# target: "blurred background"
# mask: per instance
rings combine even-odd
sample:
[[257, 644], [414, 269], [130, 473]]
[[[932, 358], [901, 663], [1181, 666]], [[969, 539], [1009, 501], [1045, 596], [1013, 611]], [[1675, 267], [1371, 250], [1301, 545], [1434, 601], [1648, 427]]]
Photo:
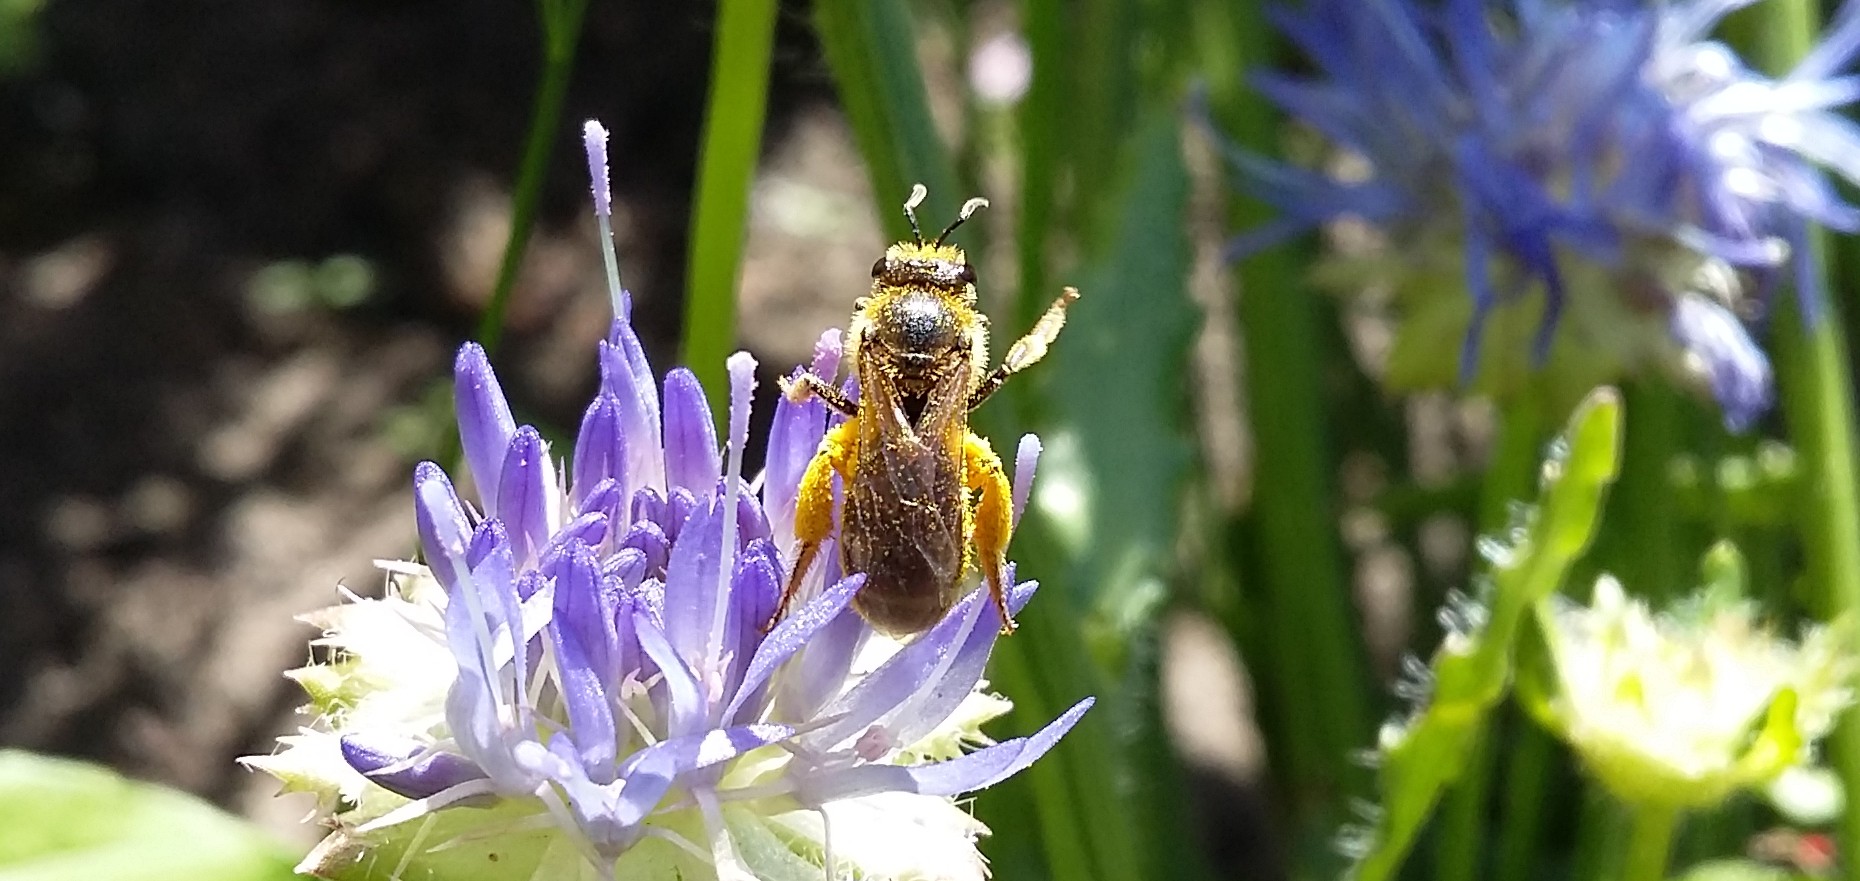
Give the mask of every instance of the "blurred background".
[[[1269, 215], [1234, 196], [1216, 144], [1192, 120], [1196, 100], [1256, 150], [1313, 154], [1311, 133], [1270, 115], [1241, 72], [1292, 58], [1251, 3], [1214, 0], [824, 0], [759, 4], [385, 0], [0, 0], [0, 671], [0, 745], [82, 759], [194, 794], [253, 821], [295, 854], [319, 837], [302, 802], [233, 763], [306, 722], [284, 670], [306, 663], [312, 630], [292, 616], [381, 586], [372, 561], [411, 553], [410, 466], [446, 449], [452, 350], [496, 319], [495, 364], [522, 422], [571, 427], [596, 383], [592, 353], [610, 321], [578, 127], [590, 117], [609, 126], [617, 244], [647, 354], [660, 369], [686, 360], [716, 372], [731, 347], [757, 355], [763, 398], [868, 286], [870, 261], [904, 229], [897, 209], [914, 181], [930, 184], [927, 225], [978, 193], [993, 205], [962, 232], [999, 340], [1021, 333], [1066, 283], [1086, 293], [1053, 355], [977, 416], [999, 451], [1037, 430], [1048, 445], [1032, 516], [1010, 555], [1049, 587], [997, 655], [991, 680], [1019, 706], [998, 735], [1022, 734], [1087, 692], [1102, 706], [1051, 759], [975, 803], [997, 834], [983, 845], [998, 878], [1333, 878], [1350, 860], [1336, 835], [1377, 797], [1371, 772], [1355, 759], [1408, 696], [1392, 694], [1405, 657], [1428, 657], [1444, 629], [1435, 611], [1480, 568], [1474, 537], [1505, 527], [1508, 501], [1532, 499], [1537, 455], [1563, 417], [1541, 419], [1491, 477], [1500, 420], [1482, 397], [1388, 391], [1379, 383], [1393, 333], [1387, 298], [1338, 299], [1308, 290], [1309, 241], [1258, 259], [1241, 279], [1222, 256], [1229, 237]], [[1709, 407], [1652, 380], [1625, 390], [1671, 412], [1675, 436], [1628, 459], [1651, 483], [1626, 498], [1675, 509], [1665, 563], [1642, 563], [1645, 534], [1605, 539], [1579, 572], [1634, 566], [1688, 588], [1696, 555], [1723, 531], [1719, 495], [1674, 493], [1663, 475], [1743, 466], [1754, 486], [1793, 461], [1778, 422], [1733, 439]], [[1532, 833], [1509, 850], [1468, 858], [1465, 877], [1568, 877], [1585, 815], [1569, 757], [1511, 712], [1485, 749], [1543, 754]], [[1752, 567], [1785, 582], [1801, 555], [1773, 506], [1753, 494], [1728, 531], [1769, 542]], [[1748, 805], [1734, 820], [1681, 842], [1697, 857], [1736, 855], [1772, 818]], [[1477, 788], [1455, 808], [1474, 822], [1516, 819], [1516, 800]], [[721, 75], [720, 44], [766, 48]], [[1452, 874], [1426, 840], [1415, 873]]]

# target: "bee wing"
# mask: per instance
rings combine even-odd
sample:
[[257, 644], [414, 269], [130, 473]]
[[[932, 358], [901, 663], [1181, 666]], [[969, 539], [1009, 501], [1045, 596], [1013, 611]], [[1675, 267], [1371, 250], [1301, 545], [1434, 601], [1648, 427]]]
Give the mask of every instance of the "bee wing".
[[902, 397], [892, 380], [877, 369], [861, 371], [861, 439], [857, 479], [849, 497], [848, 504], [884, 512], [869, 522], [883, 522], [892, 542], [915, 547], [941, 584], [953, 585], [960, 575], [964, 537], [964, 497], [960, 457], [967, 371], [951, 370], [948, 377], [934, 386], [918, 425], [913, 429], [902, 405]]

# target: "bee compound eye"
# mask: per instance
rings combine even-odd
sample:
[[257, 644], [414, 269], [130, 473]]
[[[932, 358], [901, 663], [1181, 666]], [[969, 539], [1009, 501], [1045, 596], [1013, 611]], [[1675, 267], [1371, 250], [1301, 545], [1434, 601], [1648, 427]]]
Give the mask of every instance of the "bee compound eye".
[[977, 280], [976, 272], [973, 266], [968, 264], [963, 264], [959, 269], [957, 273], [958, 280], [970, 284], [975, 284]]
[[873, 265], [871, 272], [873, 277], [876, 278], [883, 274], [887, 266], [887, 259], [881, 256]]

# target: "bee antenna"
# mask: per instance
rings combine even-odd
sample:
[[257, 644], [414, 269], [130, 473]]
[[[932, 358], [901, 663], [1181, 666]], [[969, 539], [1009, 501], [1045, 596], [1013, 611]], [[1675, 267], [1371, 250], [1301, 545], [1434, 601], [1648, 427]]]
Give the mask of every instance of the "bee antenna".
[[942, 244], [948, 235], [972, 217], [976, 211], [989, 206], [988, 200], [982, 197], [974, 197], [965, 202], [961, 208], [956, 219], [949, 224], [936, 238], [933, 242], [933, 246]]
[[927, 196], [927, 189], [921, 182], [913, 185], [911, 194], [903, 206], [904, 213], [910, 224], [916, 243], [921, 246], [924, 242], [915, 210], [924, 200]]

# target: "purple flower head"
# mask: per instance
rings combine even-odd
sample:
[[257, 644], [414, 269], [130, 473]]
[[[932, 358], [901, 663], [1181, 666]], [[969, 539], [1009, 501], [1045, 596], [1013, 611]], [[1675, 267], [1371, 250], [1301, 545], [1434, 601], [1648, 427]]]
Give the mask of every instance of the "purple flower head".
[[[1844, 231], [1860, 230], [1860, 211], [1836, 196], [1823, 169], [1860, 182], [1860, 132], [1837, 111], [1860, 96], [1860, 79], [1837, 75], [1860, 47], [1860, 12], [1847, 3], [1825, 41], [1785, 77], [1773, 80], [1750, 70], [1710, 33], [1726, 13], [1755, 0], [1695, 0], [1642, 4], [1610, 0], [1450, 0], [1436, 7], [1408, 0], [1315, 0], [1275, 14], [1278, 28], [1312, 59], [1318, 73], [1310, 79], [1266, 71], [1253, 79], [1260, 92], [1367, 168], [1336, 176], [1231, 150], [1242, 186], [1277, 209], [1280, 217], [1235, 239], [1231, 253], [1242, 258], [1296, 234], [1345, 217], [1368, 222], [1422, 262], [1445, 246], [1456, 258], [1465, 296], [1447, 321], [1437, 307], [1405, 303], [1419, 337], [1413, 347], [1434, 347], [1443, 325], [1465, 328], [1455, 372], [1463, 383], [1502, 357], [1483, 350], [1492, 311], [1533, 297], [1527, 357], [1540, 367], [1559, 343], [1559, 326], [1571, 320], [1581, 359], [1605, 358], [1618, 373], [1678, 343], [1694, 376], [1715, 395], [1729, 425], [1741, 429], [1770, 403], [1768, 364], [1739, 322], [1715, 326], [1712, 345], [1698, 346], [1697, 319], [1673, 314], [1699, 294], [1700, 277], [1733, 274], [1732, 306], [1781, 277], [1793, 281], [1806, 316], [1814, 317], [1816, 279], [1804, 260], [1812, 222]], [[1438, 271], [1415, 284], [1440, 289]]]
[[[895, 860], [900, 852], [972, 851], [979, 826], [955, 807], [952, 796], [993, 785], [1049, 751], [1091, 704], [1088, 698], [1032, 736], [967, 751], [953, 744], [991, 744], [975, 727], [1007, 706], [985, 691], [982, 675], [1002, 622], [984, 590], [971, 591], [935, 627], [904, 645], [877, 634], [849, 606], [865, 580], [829, 559], [814, 568], [787, 617], [768, 628], [792, 561], [795, 488], [830, 424], [821, 404], [780, 402], [760, 479], [743, 480], [755, 362], [745, 353], [728, 359], [729, 405], [722, 440], [694, 374], [676, 369], [657, 382], [630, 325], [628, 295], [618, 292], [619, 316], [597, 352], [601, 386], [584, 412], [573, 455], [557, 457], [534, 427], [515, 425], [489, 360], [475, 344], [462, 348], [455, 368], [461, 437], [477, 494], [463, 498], [443, 468], [426, 462], [414, 469], [414, 512], [425, 564], [397, 568], [412, 583], [438, 587], [343, 607], [373, 612], [386, 604], [432, 647], [422, 688], [442, 682], [443, 698], [406, 699], [399, 711], [331, 714], [345, 769], [394, 802], [354, 817], [356, 833], [386, 835], [452, 806], [528, 806], [601, 876], [671, 877], [628, 861], [646, 837], [672, 842], [682, 878], [755, 874], [757, 856], [733, 846], [733, 830], [759, 823], [777, 841], [819, 840], [836, 811], [896, 811], [897, 842], [797, 844], [795, 859], [838, 852], [862, 874], [879, 874], [861, 859]], [[812, 369], [829, 378], [839, 367], [839, 336], [822, 336]], [[1038, 455], [1037, 442], [1024, 441], [1015, 465], [1021, 499]], [[1011, 581], [1010, 607], [1024, 607], [1038, 585]]]

